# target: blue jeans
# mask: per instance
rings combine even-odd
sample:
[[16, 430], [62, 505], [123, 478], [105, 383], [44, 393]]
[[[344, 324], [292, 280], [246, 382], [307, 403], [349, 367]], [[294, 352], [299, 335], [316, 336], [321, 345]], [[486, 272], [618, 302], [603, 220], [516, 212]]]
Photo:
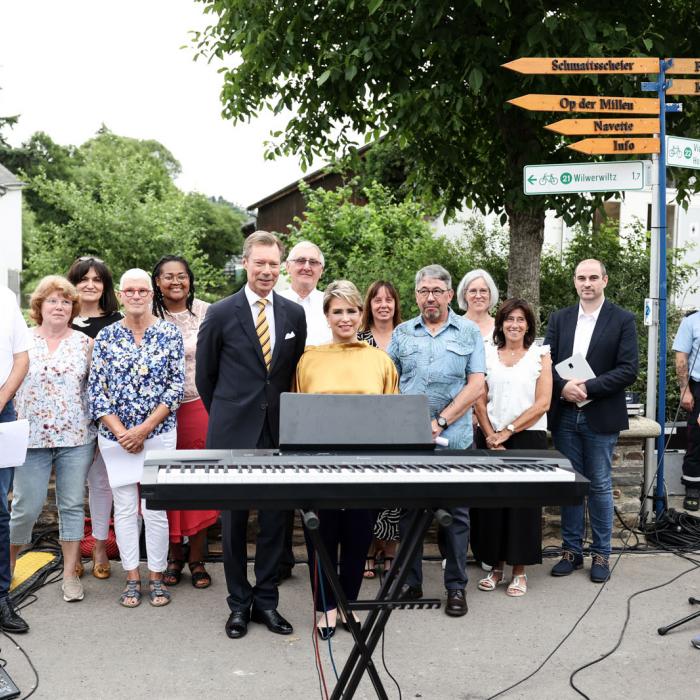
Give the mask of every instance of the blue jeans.
[[[584, 412], [568, 408], [561, 411], [558, 425], [551, 430], [555, 447], [570, 460], [575, 470], [590, 480], [588, 500], [588, 510], [592, 534], [591, 552], [599, 554], [607, 558], [610, 554], [613, 516], [612, 473], [612, 454], [618, 439], [619, 433], [595, 433], [588, 426]], [[584, 506], [561, 506], [562, 547], [577, 555], [581, 555], [584, 532]]]
[[49, 480], [53, 465], [56, 472], [56, 500], [59, 516], [59, 540], [67, 542], [81, 540], [84, 534], [84, 498], [87, 474], [92, 462], [95, 450], [95, 441], [78, 446], [51, 448], [28, 448], [25, 464], [16, 469], [14, 481], [12, 509], [10, 527], [10, 537], [12, 545], [25, 545], [31, 542], [32, 529], [43, 508], [47, 493]]
[[[10, 567], [10, 554], [9, 550], [10, 538], [10, 530], [9, 526], [10, 518], [8, 507], [8, 493], [12, 487], [14, 468], [0, 468], [0, 600], [5, 599], [8, 595], [11, 580]], [[11, 400], [0, 413], [0, 422], [11, 422], [16, 420], [16, 414]]]

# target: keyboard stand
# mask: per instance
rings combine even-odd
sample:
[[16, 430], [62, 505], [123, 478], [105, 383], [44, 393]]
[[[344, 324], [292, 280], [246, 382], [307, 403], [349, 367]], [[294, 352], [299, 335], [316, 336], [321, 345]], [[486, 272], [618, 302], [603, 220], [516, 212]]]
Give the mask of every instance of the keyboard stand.
[[[348, 602], [330, 558], [318, 532], [319, 518], [313, 510], [301, 510], [304, 524], [322, 568], [335, 595], [339, 611], [347, 621], [354, 641], [353, 646], [330, 699], [353, 698], [363, 674], [367, 673], [380, 700], [389, 700], [371, 655], [380, 640], [392, 611], [396, 609], [432, 609], [441, 607], [441, 599], [424, 599], [405, 601], [397, 599], [409, 571], [410, 565], [416, 555], [433, 519], [437, 519], [440, 525], [448, 526], [452, 519], [448, 511], [422, 508], [414, 511], [413, 516], [393, 564], [383, 580], [376, 598], [372, 600], [359, 600], [353, 603]], [[367, 618], [361, 626], [354, 619], [352, 611], [369, 610]]]

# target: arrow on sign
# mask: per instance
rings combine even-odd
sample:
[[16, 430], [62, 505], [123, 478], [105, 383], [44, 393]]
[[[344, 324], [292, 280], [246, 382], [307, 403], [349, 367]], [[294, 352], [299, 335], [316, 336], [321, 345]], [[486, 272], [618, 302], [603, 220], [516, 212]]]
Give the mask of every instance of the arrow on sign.
[[564, 119], [545, 126], [545, 128], [559, 134], [570, 135], [586, 135], [591, 134], [600, 135], [609, 133], [620, 134], [659, 133], [660, 129], [659, 120], [652, 118], [627, 119], [623, 118], [609, 118], [607, 119]]
[[536, 178], [532, 175], [528, 177], [527, 180], [530, 185], [534, 185], [536, 181]]
[[518, 73], [525, 74], [638, 74], [658, 73], [659, 69], [659, 60], [655, 58], [642, 57], [632, 58], [600, 58], [582, 57], [570, 58], [530, 57], [517, 59], [501, 65], [501, 66]]
[[659, 100], [655, 98], [638, 98], [616, 97], [588, 96], [554, 95], [528, 94], [507, 101], [511, 104], [532, 111], [591, 112], [655, 114], [659, 113]]
[[660, 153], [660, 140], [653, 138], [626, 138], [615, 138], [585, 139], [566, 146], [570, 149], [587, 154], [617, 154]]
[[672, 95], [695, 95], [700, 94], [700, 80], [686, 79], [675, 79], [671, 81], [671, 85], [666, 89], [666, 93]]

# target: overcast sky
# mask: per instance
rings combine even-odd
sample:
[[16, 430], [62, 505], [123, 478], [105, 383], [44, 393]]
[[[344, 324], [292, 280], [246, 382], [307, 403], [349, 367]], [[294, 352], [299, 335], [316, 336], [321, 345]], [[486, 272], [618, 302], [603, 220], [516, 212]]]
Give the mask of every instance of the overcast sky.
[[234, 126], [222, 119], [219, 96], [222, 80], [215, 66], [193, 61], [193, 48], [179, 48], [188, 43], [188, 30], [203, 28], [211, 20], [202, 13], [202, 5], [191, 0], [123, 0], [114, 3], [103, 0], [36, 0], [32, 1], [0, 0], [0, 116], [20, 114], [19, 124], [7, 134], [12, 145], [18, 145], [39, 129], [48, 133], [57, 143], [79, 145], [93, 136], [102, 123], [119, 135], [161, 141], [181, 163], [183, 172], [177, 183], [183, 190], [224, 197], [245, 207], [297, 179], [302, 175], [296, 159], [265, 161], [263, 144], [272, 129], [282, 129], [284, 122], [266, 113], [250, 124]]

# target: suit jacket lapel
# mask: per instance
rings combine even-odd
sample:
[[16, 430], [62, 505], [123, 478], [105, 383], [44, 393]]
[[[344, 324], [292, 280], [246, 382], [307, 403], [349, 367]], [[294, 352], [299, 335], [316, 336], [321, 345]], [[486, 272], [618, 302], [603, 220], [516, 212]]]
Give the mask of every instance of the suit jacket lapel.
[[242, 289], [236, 294], [237, 300], [238, 312], [239, 320], [245, 332], [249, 339], [253, 349], [257, 356], [263, 366], [265, 365], [260, 342], [256, 332], [252, 314], [244, 289]]
[[270, 372], [274, 370], [284, 343], [285, 335], [286, 312], [281, 301], [281, 297], [273, 291], [273, 305], [275, 324], [275, 344], [271, 363]]
[[605, 300], [601, 309], [592, 334], [586, 358], [590, 358], [593, 351], [597, 343], [603, 335], [606, 327], [612, 315], [612, 306], [609, 301]]

